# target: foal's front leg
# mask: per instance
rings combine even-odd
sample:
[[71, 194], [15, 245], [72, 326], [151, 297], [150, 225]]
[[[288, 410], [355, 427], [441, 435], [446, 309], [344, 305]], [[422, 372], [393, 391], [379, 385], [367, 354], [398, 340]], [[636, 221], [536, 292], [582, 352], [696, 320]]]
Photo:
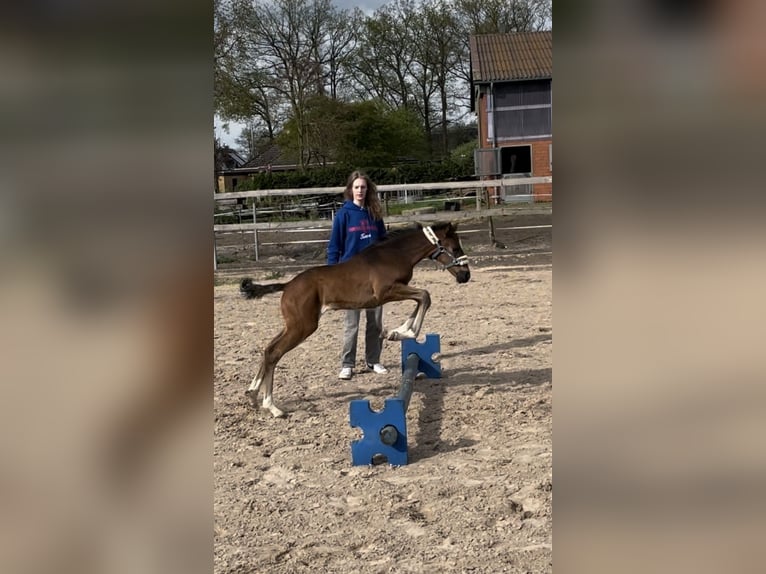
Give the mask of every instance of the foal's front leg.
[[399, 327], [388, 332], [387, 338], [392, 341], [407, 339], [415, 339], [420, 332], [425, 314], [430, 306], [430, 295], [426, 290], [413, 288], [406, 286], [401, 286], [393, 294], [396, 298], [390, 300], [401, 300], [410, 299], [416, 301], [416, 308], [407, 320]]
[[423, 290], [423, 298], [415, 312], [416, 317], [413, 325], [412, 326], [413, 338], [417, 338], [421, 330], [426, 313], [430, 307], [431, 303], [430, 295], [427, 291]]
[[388, 332], [387, 336], [388, 340], [394, 341], [399, 340], [416, 338], [417, 335], [412, 331], [412, 326], [422, 305], [418, 302], [414, 311], [402, 325]]

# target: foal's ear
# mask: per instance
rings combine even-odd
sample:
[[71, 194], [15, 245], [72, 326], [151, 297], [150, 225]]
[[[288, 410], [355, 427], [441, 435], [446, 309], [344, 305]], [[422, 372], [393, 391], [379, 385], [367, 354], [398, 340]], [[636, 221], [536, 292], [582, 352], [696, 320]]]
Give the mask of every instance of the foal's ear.
[[453, 231], [457, 231], [458, 227], [458, 223], [454, 222], [450, 222], [450, 226]]

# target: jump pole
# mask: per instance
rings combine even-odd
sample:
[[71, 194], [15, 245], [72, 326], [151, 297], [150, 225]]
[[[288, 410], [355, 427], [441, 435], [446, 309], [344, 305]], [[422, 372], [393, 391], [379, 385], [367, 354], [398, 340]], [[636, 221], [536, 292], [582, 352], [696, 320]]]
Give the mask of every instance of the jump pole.
[[433, 360], [433, 355], [440, 352], [440, 338], [438, 334], [427, 334], [425, 343], [421, 344], [414, 340], [402, 340], [402, 382], [396, 397], [385, 399], [382, 411], [373, 411], [368, 400], [355, 400], [350, 402], [350, 426], [362, 428], [363, 434], [362, 438], [351, 443], [352, 465], [371, 465], [375, 456], [380, 455], [385, 456], [390, 465], [402, 466], [408, 463], [406, 415], [413, 390], [413, 383], [420, 371], [430, 378], [441, 378], [441, 369], [439, 364]]

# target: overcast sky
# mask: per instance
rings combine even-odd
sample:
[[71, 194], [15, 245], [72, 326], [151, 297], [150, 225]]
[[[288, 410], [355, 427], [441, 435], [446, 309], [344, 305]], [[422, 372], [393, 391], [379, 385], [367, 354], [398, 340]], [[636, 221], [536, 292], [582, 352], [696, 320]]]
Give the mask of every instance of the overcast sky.
[[353, 9], [354, 7], [358, 7], [367, 13], [371, 13], [380, 6], [386, 4], [389, 0], [364, 0], [360, 1], [346, 0], [333, 0], [333, 4], [337, 7], [343, 9]]

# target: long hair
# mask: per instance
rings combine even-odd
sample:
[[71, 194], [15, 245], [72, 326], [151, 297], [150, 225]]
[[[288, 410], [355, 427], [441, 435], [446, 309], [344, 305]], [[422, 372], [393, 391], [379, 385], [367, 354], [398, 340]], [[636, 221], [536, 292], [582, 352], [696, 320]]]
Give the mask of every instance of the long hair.
[[344, 192], [344, 199], [353, 201], [353, 183], [356, 179], [360, 178], [364, 179], [367, 185], [367, 190], [364, 203], [364, 206], [375, 220], [381, 220], [383, 216], [382, 209], [378, 195], [376, 186], [365, 173], [356, 170], [349, 175]]

